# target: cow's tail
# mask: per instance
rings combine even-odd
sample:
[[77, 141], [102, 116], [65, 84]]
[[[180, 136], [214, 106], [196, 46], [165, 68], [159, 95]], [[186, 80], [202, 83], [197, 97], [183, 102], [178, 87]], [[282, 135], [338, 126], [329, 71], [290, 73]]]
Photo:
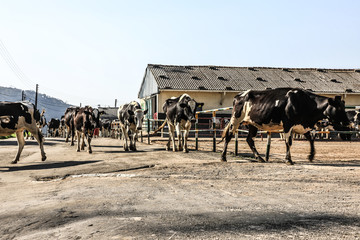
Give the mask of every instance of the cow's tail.
[[229, 122], [224, 129], [222, 133], [222, 135], [221, 140], [216, 144], [220, 144], [222, 141], [223, 143], [223, 141], [227, 135], [230, 129], [231, 124], [229, 123], [231, 122]]
[[153, 134], [157, 133], [159, 131], [164, 128], [165, 124], [167, 123], [167, 119], [165, 119], [165, 120], [161, 126], [153, 132]]

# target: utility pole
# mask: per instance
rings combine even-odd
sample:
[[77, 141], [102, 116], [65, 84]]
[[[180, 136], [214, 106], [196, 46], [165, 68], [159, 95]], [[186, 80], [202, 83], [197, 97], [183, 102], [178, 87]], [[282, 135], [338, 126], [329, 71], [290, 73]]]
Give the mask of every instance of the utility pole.
[[25, 97], [25, 91], [23, 89], [22, 91], [22, 101], [26, 101], [25, 100], [26, 95]]
[[38, 84], [36, 84], [36, 88], [35, 101], [35, 109], [37, 109], [37, 105], [38, 95]]
[[82, 107], [82, 103], [80, 103], [80, 109]]
[[115, 107], [117, 107], [117, 99], [115, 99]]

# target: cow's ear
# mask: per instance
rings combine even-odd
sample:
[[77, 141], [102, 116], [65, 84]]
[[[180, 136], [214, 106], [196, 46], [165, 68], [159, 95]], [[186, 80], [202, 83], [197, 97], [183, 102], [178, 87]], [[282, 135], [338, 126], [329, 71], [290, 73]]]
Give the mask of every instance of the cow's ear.
[[180, 103], [180, 107], [183, 108], [187, 107], [187, 104], [183, 103]]
[[128, 112], [130, 115], [134, 115], [134, 112], [133, 111], [129, 109]]
[[143, 111], [144, 115], [146, 115], [148, 111], [148, 109], [147, 108], [144, 112]]

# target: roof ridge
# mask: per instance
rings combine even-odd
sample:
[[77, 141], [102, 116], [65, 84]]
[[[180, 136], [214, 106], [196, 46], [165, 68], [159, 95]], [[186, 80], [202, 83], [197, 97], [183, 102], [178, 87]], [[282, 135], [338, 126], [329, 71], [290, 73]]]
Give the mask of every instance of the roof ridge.
[[208, 68], [212, 67], [219, 68], [227, 68], [248, 69], [277, 69], [281, 70], [285, 69], [292, 70], [303, 70], [316, 71], [320, 70], [329, 71], [356, 71], [356, 70], [360, 71], [360, 68], [328, 68], [316, 67], [318, 68], [312, 67], [298, 67], [300, 68], [292, 67], [278, 67], [250, 66], [229, 66], [209, 65], [177, 65], [157, 64], [148, 64], [148, 67], [157, 67], [155, 66], [162, 67], [179, 67], [184, 68], [188, 67], [201, 68]]

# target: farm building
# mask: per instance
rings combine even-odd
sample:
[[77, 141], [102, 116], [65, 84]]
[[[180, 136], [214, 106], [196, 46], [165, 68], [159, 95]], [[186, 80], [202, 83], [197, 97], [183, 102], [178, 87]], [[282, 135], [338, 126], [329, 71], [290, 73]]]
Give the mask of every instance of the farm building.
[[348, 108], [352, 108], [356, 106], [360, 106], [360, 69], [326, 69], [304, 68], [280, 68], [258, 67], [235, 67], [213, 66], [183, 66], [161, 65], [149, 64], [146, 69], [145, 74], [138, 95], [142, 105], [143, 109], [149, 109], [149, 118], [159, 115], [160, 116], [162, 112], [162, 106], [165, 100], [171, 97], [187, 93], [202, 105], [202, 110], [206, 110], [232, 106], [233, 97], [238, 93], [249, 89], [257, 90], [272, 89], [282, 87], [290, 87], [306, 89], [320, 95], [331, 97], [341, 95]]

